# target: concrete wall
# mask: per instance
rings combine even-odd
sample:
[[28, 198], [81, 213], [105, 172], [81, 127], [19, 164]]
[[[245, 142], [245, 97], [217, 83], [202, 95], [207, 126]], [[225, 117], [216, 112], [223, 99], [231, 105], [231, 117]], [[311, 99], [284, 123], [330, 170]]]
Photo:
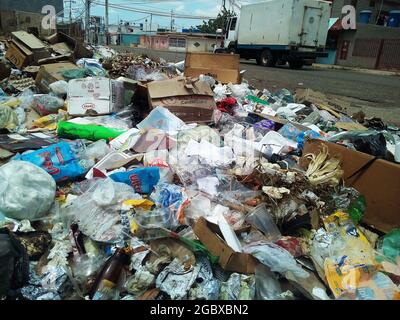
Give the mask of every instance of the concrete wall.
[[[400, 39], [400, 28], [390, 28], [369, 24], [357, 24], [357, 30], [352, 30], [342, 31], [339, 41], [339, 46], [337, 54], [337, 60], [336, 64], [340, 65], [373, 69], [375, 68], [377, 57], [366, 57], [354, 56], [352, 55], [356, 38], [357, 39]], [[346, 60], [340, 60], [340, 48], [343, 41], [350, 41], [347, 58]]]
[[38, 29], [40, 35], [49, 35], [55, 32], [52, 30], [46, 30], [42, 29], [42, 20], [45, 15], [27, 12], [4, 11], [0, 11], [0, 33], [4, 34], [8, 34], [14, 31], [22, 30], [26, 31], [30, 28], [34, 27]]

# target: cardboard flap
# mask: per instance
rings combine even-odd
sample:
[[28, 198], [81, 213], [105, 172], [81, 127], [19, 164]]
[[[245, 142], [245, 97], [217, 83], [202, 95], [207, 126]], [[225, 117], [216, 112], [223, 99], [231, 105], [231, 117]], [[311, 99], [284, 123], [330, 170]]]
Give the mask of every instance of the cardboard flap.
[[240, 56], [235, 54], [218, 54], [202, 52], [188, 52], [186, 55], [185, 64], [185, 68], [206, 68], [213, 69], [211, 68], [222, 69], [233, 69], [237, 71], [239, 69], [240, 61]]
[[45, 49], [45, 47], [44, 43], [33, 35], [28, 33], [24, 31], [15, 31], [17, 32], [12, 32], [12, 34], [13, 38], [19, 41], [25, 45], [27, 47], [32, 50], [40, 50]]
[[157, 81], [150, 82], [148, 85], [148, 89], [151, 99], [170, 97], [177, 96], [198, 95], [213, 96], [213, 93], [209, 84], [203, 81], [194, 81], [190, 78], [180, 77], [175, 78], [167, 80]]
[[227, 265], [234, 251], [215, 233], [212, 230], [219, 227], [209, 222], [204, 218], [200, 217], [196, 223], [193, 229], [195, 233], [200, 240], [207, 248], [212, 254], [220, 257], [220, 264], [223, 266]]

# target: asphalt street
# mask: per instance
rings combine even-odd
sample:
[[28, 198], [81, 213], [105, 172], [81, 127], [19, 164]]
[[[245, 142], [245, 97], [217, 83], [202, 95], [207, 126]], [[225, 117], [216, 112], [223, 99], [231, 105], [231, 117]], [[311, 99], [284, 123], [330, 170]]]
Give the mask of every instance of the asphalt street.
[[[276, 89], [285, 88], [294, 91], [299, 88], [307, 88], [327, 94], [328, 98], [332, 97], [343, 99], [349, 114], [362, 110], [370, 117], [375, 116], [398, 125], [400, 124], [400, 77], [391, 75], [379, 75], [347, 70], [325, 69], [319, 69], [311, 67], [305, 67], [300, 70], [292, 70], [285, 66], [271, 68], [258, 66], [255, 61], [249, 60], [241, 60], [240, 66], [241, 70], [246, 70], [244, 77], [250, 83], [260, 89], [266, 88], [272, 91]], [[148, 55], [152, 57], [161, 57], [170, 62], [177, 62], [184, 59], [184, 53], [176, 52], [169, 52], [157, 51], [140, 48], [118, 47], [118, 51], [122, 52], [126, 51]]]

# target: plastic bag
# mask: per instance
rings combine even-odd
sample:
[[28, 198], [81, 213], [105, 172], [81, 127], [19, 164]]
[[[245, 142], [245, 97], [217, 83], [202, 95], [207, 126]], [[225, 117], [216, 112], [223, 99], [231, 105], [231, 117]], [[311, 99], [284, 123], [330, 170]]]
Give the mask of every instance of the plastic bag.
[[272, 271], [281, 273], [283, 275], [289, 271], [293, 273], [296, 277], [301, 278], [306, 278], [310, 275], [305, 271], [298, 265], [296, 261], [288, 251], [279, 246], [272, 243], [267, 243], [263, 244], [257, 245], [252, 245], [245, 247], [245, 251], [251, 254], [256, 257], [259, 261], [269, 267]]
[[64, 96], [67, 94], [68, 84], [67, 82], [63, 80], [60, 80], [50, 84], [49, 86], [52, 92], [58, 96]]
[[110, 175], [110, 177], [113, 181], [124, 183], [132, 187], [136, 192], [141, 193], [151, 193], [155, 185], [159, 182], [160, 178], [160, 172], [158, 167], [148, 167], [144, 168], [138, 168], [130, 171], [124, 172], [118, 172]]
[[7, 295], [11, 289], [17, 289], [23, 287], [29, 281], [29, 259], [25, 248], [14, 236], [7, 228], [1, 228], [0, 231], [0, 300]]
[[54, 200], [56, 188], [56, 185], [51, 176], [42, 169], [28, 162], [22, 161], [11, 161], [0, 167], [0, 212], [11, 218], [22, 220], [26, 219], [31, 220], [40, 218], [47, 214]]
[[12, 130], [16, 128], [19, 124], [18, 116], [14, 110], [8, 106], [0, 105], [0, 129], [5, 129]]
[[123, 234], [123, 227], [121, 223], [121, 218], [120, 213], [124, 200], [137, 200], [142, 199], [140, 195], [136, 194], [132, 188], [122, 183], [117, 183], [110, 179], [99, 179], [82, 195], [73, 200], [72, 204], [62, 209], [61, 214], [68, 218], [70, 222], [75, 221], [78, 223], [81, 231], [95, 241], [114, 243], [122, 239]]
[[177, 117], [173, 114], [167, 109], [159, 106], [151, 111], [149, 115], [141, 122], [137, 126], [140, 130], [159, 129], [167, 132], [169, 131], [173, 131], [181, 129], [185, 124], [181, 119]]
[[278, 228], [273, 220], [272, 216], [264, 203], [256, 208], [246, 216], [246, 221], [255, 227], [262, 232], [268, 240], [273, 242], [281, 238], [281, 234]]
[[86, 163], [80, 160], [72, 148], [72, 144], [65, 142], [61, 142], [39, 150], [19, 155], [18, 155], [13, 159], [26, 161], [32, 163], [48, 172], [53, 177], [56, 182], [64, 181], [76, 178], [87, 172], [94, 162]]
[[151, 195], [151, 197], [157, 204], [163, 208], [168, 209], [173, 217], [179, 221], [183, 223], [183, 215], [184, 215], [183, 211], [185, 207], [189, 204], [188, 198], [183, 188], [179, 186], [171, 184], [165, 183], [161, 183], [156, 186], [154, 191]]
[[255, 282], [256, 294], [255, 298], [259, 300], [278, 300], [282, 291], [279, 281], [276, 278], [275, 274], [269, 270], [269, 268], [261, 264], [259, 264], [255, 269]]
[[351, 131], [338, 133], [326, 139], [331, 142], [337, 142], [345, 140], [350, 141], [354, 146], [356, 150], [378, 157], [382, 158], [386, 158], [387, 151], [385, 135], [381, 132], [376, 131], [372, 130], [365, 130], [361, 131]]
[[50, 114], [54, 114], [58, 113], [58, 110], [63, 108], [64, 106], [64, 100], [58, 97], [48, 94], [44, 94], [46, 95], [38, 95], [34, 97], [34, 101], [33, 106], [34, 110], [40, 114], [42, 116], [44, 116]]

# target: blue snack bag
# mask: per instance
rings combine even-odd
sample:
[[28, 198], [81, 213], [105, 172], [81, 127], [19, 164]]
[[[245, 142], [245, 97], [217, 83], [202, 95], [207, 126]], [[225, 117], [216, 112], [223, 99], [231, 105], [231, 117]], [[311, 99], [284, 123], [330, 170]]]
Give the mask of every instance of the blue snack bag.
[[112, 174], [109, 176], [113, 181], [118, 182], [124, 183], [134, 188], [135, 192], [143, 194], [144, 193], [150, 193], [153, 189], [155, 185], [159, 182], [160, 178], [160, 173], [158, 167], [147, 167], [145, 168], [138, 168], [130, 171], [124, 172], [119, 172]]
[[18, 160], [27, 161], [43, 169], [51, 175], [56, 182], [60, 182], [70, 180], [78, 177], [82, 175], [87, 171], [84, 167], [80, 165], [79, 160], [68, 142], [61, 142], [60, 143], [54, 144], [42, 149], [22, 155], [19, 154], [13, 159]]

